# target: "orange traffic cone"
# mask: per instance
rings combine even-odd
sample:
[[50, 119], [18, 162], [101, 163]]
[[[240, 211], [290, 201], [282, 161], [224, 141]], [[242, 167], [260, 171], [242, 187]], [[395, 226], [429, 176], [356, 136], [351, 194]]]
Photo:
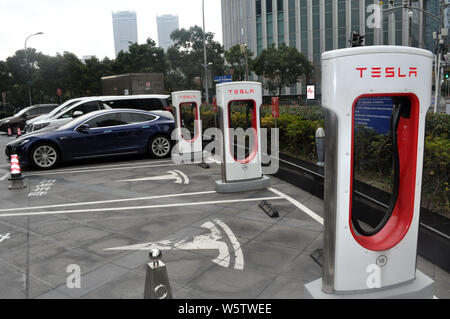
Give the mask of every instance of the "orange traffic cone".
[[22, 136], [21, 131], [19, 126], [17, 129], [17, 136], [21, 136], [21, 134]]
[[12, 132], [10, 127], [8, 127], [7, 132], [8, 136], [12, 136]]
[[21, 173], [21, 169], [19, 164], [18, 155], [13, 154], [12, 156], [11, 154], [11, 178], [9, 179], [11, 182], [9, 189], [19, 189], [27, 187], [25, 186], [23, 182], [23, 177]]

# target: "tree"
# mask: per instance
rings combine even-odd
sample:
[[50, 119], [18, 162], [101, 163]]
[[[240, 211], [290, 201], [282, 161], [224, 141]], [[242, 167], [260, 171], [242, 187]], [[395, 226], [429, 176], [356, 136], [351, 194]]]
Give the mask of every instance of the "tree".
[[[204, 63], [203, 30], [198, 26], [194, 26], [187, 30], [183, 28], [172, 32], [171, 37], [175, 44], [167, 50], [167, 57], [172, 70], [177, 71], [183, 74], [187, 88], [193, 88], [194, 84], [194, 78], [199, 77], [204, 78]], [[212, 71], [212, 74], [223, 74], [224, 68], [223, 48], [221, 44], [214, 40], [214, 34], [210, 32], [205, 33], [206, 43], [206, 51], [208, 66]]]
[[161, 48], [156, 46], [156, 42], [150, 38], [148, 38], [145, 44], [132, 43], [129, 47], [128, 52], [122, 51], [119, 52], [114, 63], [113, 69], [116, 74], [123, 73], [165, 73], [167, 68], [166, 62], [164, 58], [164, 50]]
[[264, 77], [264, 87], [268, 89], [274, 96], [277, 92], [280, 96], [282, 88], [291, 86], [298, 82], [299, 78], [304, 75], [308, 76], [313, 71], [313, 66], [303, 54], [299, 52], [294, 48], [286, 46], [284, 43], [277, 48], [273, 45], [269, 48], [263, 50], [259, 56], [255, 59], [252, 67], [254, 72], [258, 75]]
[[[233, 71], [233, 75], [232, 77], [233, 81], [241, 81], [245, 80], [246, 70], [246, 60], [245, 53], [241, 52], [241, 47], [238, 43], [237, 45], [232, 46], [229, 50], [224, 52], [224, 55], [227, 63]], [[247, 49], [247, 57], [249, 67], [252, 63], [252, 57], [254, 53]]]

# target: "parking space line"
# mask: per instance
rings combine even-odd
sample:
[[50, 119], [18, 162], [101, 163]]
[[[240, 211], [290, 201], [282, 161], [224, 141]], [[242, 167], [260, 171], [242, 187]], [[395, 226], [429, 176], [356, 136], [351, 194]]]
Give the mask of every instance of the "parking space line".
[[302, 211], [318, 222], [323, 225], [324, 221], [322, 217], [318, 215], [307, 207], [291, 197], [273, 188], [269, 187], [268, 190], [282, 197], [290, 202]]
[[183, 207], [188, 206], [210, 205], [226, 203], [243, 202], [247, 202], [268, 200], [272, 200], [285, 199], [284, 197], [274, 196], [272, 197], [248, 198], [240, 199], [218, 200], [214, 201], [194, 202], [183, 203], [169, 204], [149, 205], [143, 206], [119, 207], [105, 208], [87, 209], [83, 209], [60, 211], [55, 211], [33, 212], [18, 213], [0, 214], [0, 218], [5, 217], [30, 216], [39, 215], [53, 215], [62, 214], [85, 213], [105, 212], [112, 211], [118, 211], [137, 210], [157, 208]]
[[4, 209], [0, 209], [0, 212], [16, 211], [25, 210], [44, 209], [62, 207], [77, 206], [90, 205], [103, 204], [124, 202], [131, 201], [138, 201], [156, 199], [169, 198], [174, 197], [191, 196], [209, 194], [217, 193], [214, 191], [203, 191], [201, 192], [196, 192], [176, 194], [162, 195], [158, 195], [145, 197], [129, 198], [110, 200], [73, 203], [60, 204], [41, 206], [28, 207], [14, 208]]
[[[137, 162], [120, 164], [102, 165], [102, 164], [94, 166], [89, 166], [85, 167], [83, 166], [76, 168], [70, 168], [64, 171], [73, 170], [90, 169], [107, 168], [120, 167], [127, 166], [131, 166], [147, 164], [152, 164], [169, 163], [174, 162], [171, 160], [163, 160], [159, 161], [155, 161]], [[57, 170], [59, 171], [63, 171], [64, 170]], [[48, 172], [50, 171], [45, 171]]]
[[[104, 169], [100, 168], [95, 169], [77, 170], [69, 170], [46, 172], [38, 174], [28, 174], [25, 176], [29, 177], [33, 176], [54, 175], [59, 174], [80, 173], [97, 172], [101, 171], [122, 170], [130, 170], [130, 167], [115, 167], [113, 168], [108, 168]], [[177, 164], [173, 163], [172, 164], [150, 165], [145, 165], [139, 166], [137, 165], [133, 166], [133, 169], [140, 168], [145, 168], [162, 167], [169, 166], [190, 165], [194, 165], [190, 163]]]
[[1, 181], [5, 180], [8, 176], [10, 174], [8, 173], [7, 173], [1, 177], [0, 180]]

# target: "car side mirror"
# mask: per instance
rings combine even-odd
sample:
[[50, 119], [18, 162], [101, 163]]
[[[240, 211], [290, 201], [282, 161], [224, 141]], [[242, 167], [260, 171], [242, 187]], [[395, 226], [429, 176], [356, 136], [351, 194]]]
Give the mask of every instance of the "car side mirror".
[[79, 126], [76, 128], [76, 132], [77, 131], [81, 133], [87, 133], [89, 131], [90, 127], [88, 124], [83, 124]]
[[73, 114], [73, 118], [79, 117], [79, 116], [83, 115], [83, 112], [81, 111], [75, 111]]

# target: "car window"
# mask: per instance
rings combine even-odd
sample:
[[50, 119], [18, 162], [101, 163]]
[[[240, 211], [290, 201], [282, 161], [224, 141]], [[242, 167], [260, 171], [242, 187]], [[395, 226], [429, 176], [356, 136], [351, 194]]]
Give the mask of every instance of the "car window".
[[119, 116], [120, 120], [128, 124], [138, 123], [147, 122], [156, 119], [156, 116], [149, 114], [140, 113], [132, 112], [126, 112], [122, 113], [119, 113]]
[[121, 120], [119, 114], [117, 113], [111, 113], [99, 116], [98, 116], [86, 122], [91, 128], [107, 127], [127, 124], [127, 123]]
[[50, 112], [54, 109], [54, 106], [47, 106], [39, 108], [39, 114], [46, 114]]
[[163, 100], [154, 98], [150, 99], [141, 99], [140, 101], [142, 106], [141, 110], [142, 109], [149, 111], [159, 110], [163, 110], [164, 105]]
[[30, 110], [25, 113], [27, 117], [28, 116], [32, 116], [40, 114], [39, 112], [39, 108], [34, 108]]
[[86, 114], [90, 112], [95, 111], [99, 109], [99, 106], [97, 101], [93, 101], [91, 102], [87, 102], [80, 105], [70, 110], [69, 110], [63, 114], [62, 114], [61, 118], [73, 118], [73, 116], [76, 111], [80, 111], [84, 114]]

